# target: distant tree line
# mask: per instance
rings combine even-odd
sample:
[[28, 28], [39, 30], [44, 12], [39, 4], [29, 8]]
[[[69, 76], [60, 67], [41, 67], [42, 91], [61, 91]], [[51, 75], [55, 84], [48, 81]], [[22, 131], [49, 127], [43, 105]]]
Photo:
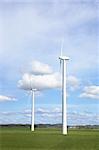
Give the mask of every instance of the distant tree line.
[[[62, 126], [62, 124], [35, 124], [35, 126], [33, 127], [38, 128], [61, 128]], [[99, 125], [78, 125], [76, 126], [68, 126], [68, 128], [72, 128], [83, 129], [99, 129]], [[11, 128], [16, 127], [22, 127], [29, 128], [32, 126], [29, 124], [1, 124], [0, 127], [3, 127], [1, 128], [6, 127], [11, 127], [9, 128], [13, 127]]]

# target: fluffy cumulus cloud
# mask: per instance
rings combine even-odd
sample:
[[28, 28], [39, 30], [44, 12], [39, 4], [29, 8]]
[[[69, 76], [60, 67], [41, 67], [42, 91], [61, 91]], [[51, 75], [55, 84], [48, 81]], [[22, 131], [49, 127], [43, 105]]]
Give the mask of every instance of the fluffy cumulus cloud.
[[57, 88], [61, 87], [61, 85], [60, 74], [58, 73], [53, 73], [52, 68], [47, 64], [37, 61], [32, 61], [30, 65], [29, 72], [31, 73], [25, 73], [22, 78], [23, 79], [19, 80], [18, 85], [19, 88], [26, 90], [34, 89], [41, 90], [49, 89], [53, 88]]
[[16, 101], [16, 98], [8, 96], [0, 95], [0, 102], [7, 101]]
[[79, 96], [82, 98], [88, 98], [95, 99], [99, 99], [99, 86], [92, 85], [94, 86], [88, 86], [84, 88], [84, 92]]
[[[25, 73], [22, 77], [22, 79], [18, 81], [18, 87], [25, 90], [35, 89], [40, 90], [50, 89], [57, 88], [61, 88], [61, 76], [59, 72], [53, 72], [52, 68], [47, 64], [41, 63], [43, 62], [36, 61], [32, 61], [31, 65], [28, 67], [30, 67], [29, 69], [29, 73]], [[69, 76], [67, 79], [68, 85], [69, 85], [68, 87], [72, 90], [77, 89], [79, 86], [79, 80], [74, 76]]]
[[58, 78], [60, 78], [58, 73], [54, 73], [49, 75], [44, 74], [46, 75], [32, 75], [27, 73], [23, 75], [22, 80], [19, 80], [18, 85], [19, 88], [26, 90], [34, 89], [41, 90], [49, 89], [54, 88], [59, 88], [61, 85], [60, 79]]

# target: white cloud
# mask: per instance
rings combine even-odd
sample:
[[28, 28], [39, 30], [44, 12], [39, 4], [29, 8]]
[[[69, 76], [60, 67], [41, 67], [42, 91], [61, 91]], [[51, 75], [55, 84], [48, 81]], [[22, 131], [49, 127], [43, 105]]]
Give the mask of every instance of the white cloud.
[[16, 98], [7, 96], [1, 95], [0, 96], [0, 102], [9, 101], [16, 101]]
[[[47, 67], [48, 66], [48, 68], [52, 68], [49, 66], [47, 64], [47, 66], [44, 64], [39, 62], [37, 63], [40, 65], [36, 66], [37, 62], [34, 66], [32, 70], [31, 68], [32, 71], [34, 68], [34, 72], [32, 73], [36, 73], [38, 74], [33, 74], [25, 73], [22, 77], [22, 79], [18, 81], [18, 87], [25, 90], [35, 89], [40, 90], [50, 89], [57, 88], [61, 88], [61, 76], [59, 72], [52, 73], [48, 74], [46, 73], [50, 72], [50, 69], [46, 69]], [[67, 78], [68, 86], [71, 90], [74, 90], [78, 88], [79, 86], [79, 80], [74, 76], [70, 76]], [[45, 70], [44, 69], [43, 67], [45, 66]], [[44, 72], [44, 70], [45, 71], [45, 75]]]
[[22, 80], [19, 80], [18, 85], [19, 88], [26, 90], [30, 90], [31, 88], [33, 89], [42, 90], [56, 88], [60, 88], [61, 86], [60, 77], [58, 73], [55, 73], [47, 75], [31, 75], [27, 73], [23, 75]]
[[84, 88], [84, 92], [79, 96], [82, 98], [88, 98], [95, 99], [99, 99], [99, 86], [92, 85], [94, 86], [88, 86]]
[[34, 74], [48, 74], [52, 73], [52, 71], [51, 67], [47, 64], [42, 63], [38, 61], [34, 60], [34, 62], [33, 60], [30, 66], [31, 68], [31, 72]]
[[[60, 88], [61, 86], [61, 74], [58, 72], [53, 72], [52, 68], [47, 64], [34, 60], [36, 61], [32, 61], [26, 70], [28, 70], [26, 71], [30, 73], [24, 73], [24, 75], [23, 75], [21, 80], [19, 80], [18, 85], [18, 87], [25, 90], [29, 90], [35, 88], [39, 90], [42, 90], [56, 88]], [[79, 79], [76, 77], [72, 75], [70, 77], [69, 75], [67, 79], [68, 85], [68, 87], [72, 90], [77, 89], [79, 86]]]

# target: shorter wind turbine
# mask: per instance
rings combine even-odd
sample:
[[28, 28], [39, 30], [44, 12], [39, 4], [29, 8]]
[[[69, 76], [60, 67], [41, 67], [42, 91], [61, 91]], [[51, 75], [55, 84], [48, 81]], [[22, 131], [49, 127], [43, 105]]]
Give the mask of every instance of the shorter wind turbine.
[[61, 51], [61, 56], [59, 57], [60, 61], [60, 65], [62, 61], [62, 131], [65, 136], [67, 133], [67, 104], [66, 99], [67, 99], [66, 84], [66, 63], [69, 59], [69, 57], [63, 56], [62, 53], [62, 49], [63, 45], [62, 44]]
[[[29, 89], [27, 90], [31, 91], [32, 95], [32, 97], [31, 100], [32, 98], [31, 103], [31, 131], [34, 131], [34, 108], [35, 96], [35, 92], [38, 90], [32, 87], [32, 75], [30, 73], [30, 77], [29, 75], [30, 79], [28, 80], [30, 81], [29, 85]], [[26, 73], [25, 72], [24, 69], [21, 69], [20, 72], [22, 74]]]
[[35, 119], [34, 115], [35, 117], [34, 112], [35, 98], [35, 92], [38, 90], [32, 87], [32, 75], [30, 75], [30, 89], [32, 93], [32, 96], [31, 100], [32, 98], [31, 105], [31, 131], [34, 131], [34, 117]]

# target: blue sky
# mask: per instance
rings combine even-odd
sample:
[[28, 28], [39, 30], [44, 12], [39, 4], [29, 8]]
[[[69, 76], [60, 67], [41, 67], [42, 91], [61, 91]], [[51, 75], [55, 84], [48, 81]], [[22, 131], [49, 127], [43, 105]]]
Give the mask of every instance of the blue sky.
[[29, 1], [25, 0], [21, 1], [9, 0], [1, 0], [0, 3], [0, 117], [0, 123], [6, 124], [7, 123], [30, 123], [31, 117], [31, 93], [26, 90], [29, 83], [29, 78], [31, 74], [31, 83], [33, 87], [40, 88], [40, 91], [36, 93], [35, 98], [35, 123], [61, 123], [61, 94], [59, 82], [60, 70], [59, 58], [61, 46], [62, 39], [64, 39], [63, 50], [63, 54], [70, 57], [67, 67], [67, 92], [68, 94], [67, 99], [68, 125], [87, 124], [99, 124], [99, 82], [98, 76], [99, 74], [98, 69], [99, 61], [98, 62], [99, 53], [99, 5], [98, 1], [86, 0], [54, 0], [56, 1], [48, 0], [31, 0]]

